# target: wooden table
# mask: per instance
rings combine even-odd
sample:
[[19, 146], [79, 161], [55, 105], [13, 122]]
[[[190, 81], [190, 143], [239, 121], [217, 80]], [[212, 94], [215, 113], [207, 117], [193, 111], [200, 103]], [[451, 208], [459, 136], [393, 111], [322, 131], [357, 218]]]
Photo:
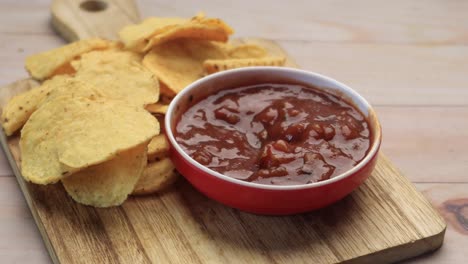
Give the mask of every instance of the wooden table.
[[[468, 179], [466, 175], [468, 168], [468, 15], [468, 1], [446, 1], [442, 0], [352, 1], [264, 1], [238, 0], [227, 4], [221, 1], [205, 1], [195, 4], [190, 1], [165, 1], [143, 0], [138, 3], [143, 16], [191, 16], [202, 9], [209, 15], [222, 17], [235, 28], [237, 37], [262, 37], [278, 41], [298, 62], [305, 69], [329, 75], [346, 83], [357, 90], [375, 106], [382, 122], [384, 138], [383, 151], [416, 185], [447, 218], [448, 227], [444, 246], [435, 253], [414, 259], [407, 263], [461, 263], [468, 258], [468, 226]], [[0, 86], [28, 76], [23, 69], [24, 59], [27, 55], [52, 48], [64, 43], [53, 31], [49, 24], [49, 0], [1, 0], [0, 5]], [[0, 258], [3, 263], [50, 263], [49, 258], [40, 236], [10, 169], [2, 152], [0, 156]]]

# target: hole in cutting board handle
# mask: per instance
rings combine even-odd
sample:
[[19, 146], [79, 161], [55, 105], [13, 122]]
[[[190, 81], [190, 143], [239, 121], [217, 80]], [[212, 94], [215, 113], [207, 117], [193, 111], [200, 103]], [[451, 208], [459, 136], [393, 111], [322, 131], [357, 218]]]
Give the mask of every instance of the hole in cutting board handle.
[[107, 10], [108, 5], [106, 2], [99, 0], [88, 0], [81, 3], [80, 6], [81, 9], [90, 12], [97, 12], [104, 11], [106, 8]]

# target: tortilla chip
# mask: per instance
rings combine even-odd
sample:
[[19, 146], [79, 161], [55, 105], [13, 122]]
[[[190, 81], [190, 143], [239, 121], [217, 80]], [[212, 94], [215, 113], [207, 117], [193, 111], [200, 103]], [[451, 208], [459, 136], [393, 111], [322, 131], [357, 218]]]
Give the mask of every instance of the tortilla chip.
[[126, 48], [136, 51], [143, 51], [151, 36], [155, 34], [159, 34], [164, 31], [168, 29], [187, 22], [187, 19], [181, 18], [172, 18], [168, 17], [162, 18], [153, 17], [145, 19], [141, 24], [129, 25], [121, 29], [119, 36], [123, 43]]
[[55, 49], [30, 56], [26, 58], [26, 68], [33, 78], [39, 80], [43, 80], [52, 76], [53, 76], [54, 72], [82, 54], [93, 50], [109, 48], [110, 43], [104, 40], [95, 38], [96, 39], [88, 39], [75, 42]]
[[26, 180], [39, 184], [46, 184], [53, 183], [73, 173], [93, 165], [104, 162], [113, 158], [119, 153], [149, 140], [159, 133], [159, 125], [156, 119], [143, 108], [129, 105], [122, 101], [101, 98], [92, 91], [91, 96], [87, 97], [82, 96], [64, 95], [57, 96], [43, 103], [41, 107], [34, 112], [22, 129], [20, 144], [22, 159], [21, 167], [23, 176]]
[[255, 58], [262, 58], [267, 56], [268, 55], [266, 49], [260, 46], [253, 44], [241, 44], [243, 45], [232, 46], [228, 48], [227, 53], [229, 58], [234, 59]]
[[175, 168], [173, 164], [169, 158], [166, 158], [160, 161], [149, 163], [145, 169], [142, 175], [136, 185], [131, 195], [143, 195], [157, 192], [162, 190], [166, 188], [172, 184], [178, 178], [178, 174], [176, 173]]
[[99, 89], [107, 98], [119, 99], [127, 101], [128, 103], [140, 106], [157, 102], [159, 98], [159, 83], [155, 75], [141, 64], [141, 55], [128, 51], [107, 50], [103, 51], [94, 51], [83, 55], [80, 60], [72, 62], [72, 65], [76, 70], [75, 78], [83, 81]]
[[126, 68], [128, 64], [141, 63], [143, 57], [139, 54], [134, 52], [115, 49], [109, 49], [111, 50], [92, 51], [82, 55], [79, 59], [71, 62], [72, 67], [77, 71], [83, 72], [90, 71], [95, 71], [98, 69], [105, 68], [101, 70], [104, 72], [108, 71], [112, 69], [117, 69]]
[[64, 64], [58, 68], [52, 73], [50, 78], [51, 78], [55, 76], [64, 75], [74, 75], [76, 72], [74, 68], [72, 66], [70, 62], [65, 64]]
[[179, 92], [188, 85], [194, 81], [204, 76], [203, 61], [210, 59], [223, 59], [227, 58], [225, 50], [220, 44], [208, 41], [199, 41], [183, 39], [164, 43], [153, 48], [143, 59], [143, 64], [155, 74], [159, 79], [163, 83], [169, 88], [168, 96], [173, 96]]
[[152, 104], [146, 105], [145, 109], [151, 113], [154, 114], [166, 114], [168, 107], [168, 105], [159, 103], [156, 103]]
[[[74, 78], [70, 76], [58, 76], [46, 81], [41, 86], [18, 95], [11, 99], [4, 108], [2, 114], [2, 124], [7, 135], [10, 135], [22, 127], [32, 113], [42, 104], [44, 100], [54, 89], [61, 88], [61, 93], [79, 93], [80, 87], [94, 86], [96, 92], [108, 98], [124, 100], [131, 104], [142, 106], [157, 102], [159, 98], [159, 83], [156, 78], [149, 70], [142, 66], [141, 61], [142, 57], [136, 53], [113, 50], [108, 50], [104, 51], [96, 51], [84, 54], [80, 60], [73, 61], [70, 66], [77, 72]], [[82, 81], [78, 83], [72, 80]], [[88, 85], [81, 85], [85, 83]]]
[[104, 95], [100, 90], [87, 84], [87, 83], [69, 76], [56, 76], [51, 79], [46, 81], [40, 86], [20, 94], [12, 98], [2, 110], [2, 124], [5, 131], [6, 135], [11, 135], [23, 126], [31, 115], [46, 101], [58, 97], [67, 96], [78, 97], [76, 96], [93, 97], [98, 96], [103, 97]]
[[165, 157], [167, 157], [169, 149], [169, 144], [164, 134], [159, 134], [151, 139], [150, 143], [148, 145], [148, 151], [147, 155], [149, 161], [155, 161], [159, 159], [159, 160]]
[[62, 182], [67, 192], [76, 202], [97, 207], [107, 207], [120, 205], [125, 201], [127, 197], [134, 189], [146, 166], [146, 143], [138, 146], [118, 154], [117, 156], [110, 160], [103, 163], [92, 166], [63, 179]]
[[146, 52], [155, 46], [171, 40], [184, 38], [189, 39], [208, 40], [226, 42], [233, 31], [229, 26], [220, 19], [206, 18], [202, 13], [190, 19], [176, 18], [150, 18], [145, 20], [140, 24], [124, 27], [119, 33], [121, 40], [125, 43], [125, 47], [132, 50], [140, 52]]
[[228, 35], [224, 29], [216, 27], [211, 26], [207, 26], [202, 24], [203, 25], [187, 25], [186, 27], [182, 27], [182, 26], [169, 29], [168, 31], [159, 35], [152, 37], [142, 51], [143, 52], [147, 52], [153, 47], [160, 44], [171, 40], [184, 38], [189, 39], [206, 40], [224, 42], [228, 41]]
[[17, 95], [10, 99], [2, 110], [2, 115], [1, 119], [3, 128], [7, 136], [10, 136], [23, 126], [31, 115], [46, 98], [57, 85], [64, 85], [67, 79], [65, 76], [57, 76], [52, 79], [45, 81], [42, 85], [25, 92]]
[[205, 72], [209, 74], [221, 71], [238, 68], [244, 67], [259, 66], [284, 66], [285, 61], [285, 57], [265, 57], [263, 58], [254, 58], [236, 59], [216, 60], [212, 60], [212, 59], [204, 61], [203, 65]]

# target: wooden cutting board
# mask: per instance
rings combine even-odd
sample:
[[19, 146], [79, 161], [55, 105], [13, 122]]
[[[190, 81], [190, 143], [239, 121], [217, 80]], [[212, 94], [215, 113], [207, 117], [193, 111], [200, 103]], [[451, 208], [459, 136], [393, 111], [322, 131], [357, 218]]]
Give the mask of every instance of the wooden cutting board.
[[[182, 178], [171, 188], [163, 193], [141, 197], [131, 197], [120, 207], [101, 209], [79, 205], [69, 198], [60, 184], [45, 186], [34, 185], [24, 181], [18, 169], [18, 137], [6, 138], [2, 132], [0, 137], [3, 148], [54, 263], [290, 263], [333, 263], [340, 262], [363, 263], [381, 263], [394, 262], [437, 249], [442, 245], [446, 226], [443, 220], [430, 204], [382, 153], [379, 157], [378, 163], [372, 176], [358, 189], [341, 201], [327, 208], [310, 213], [284, 217], [258, 216], [232, 209], [210, 200], [195, 190]], [[81, 1], [63, 0], [53, 2], [53, 24], [66, 39], [71, 40], [93, 36], [114, 37], [117, 30], [123, 25], [139, 19], [137, 8], [132, 2], [123, 0], [91, 1], [81, 7], [92, 11], [86, 11], [80, 8]], [[34, 81], [23, 80], [0, 89], [0, 108], [12, 96], [35, 85]], [[236, 41], [259, 42], [275, 53], [288, 55], [273, 42], [257, 39], [244, 39]], [[292, 59], [288, 57], [290, 67], [295, 65]]]

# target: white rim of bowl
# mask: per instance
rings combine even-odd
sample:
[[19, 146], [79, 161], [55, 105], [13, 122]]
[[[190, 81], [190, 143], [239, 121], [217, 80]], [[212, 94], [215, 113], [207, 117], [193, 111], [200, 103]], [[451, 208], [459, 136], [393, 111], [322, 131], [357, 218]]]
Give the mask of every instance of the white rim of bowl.
[[371, 161], [372, 158], [376, 155], [381, 143], [381, 129], [378, 121], [375, 129], [375, 137], [372, 147], [363, 160], [351, 169], [330, 179], [313, 183], [293, 185], [269, 185], [244, 181], [227, 176], [206, 167], [196, 161], [183, 150], [175, 139], [171, 126], [170, 121], [177, 103], [185, 94], [190, 93], [192, 89], [207, 81], [218, 78], [221, 76], [235, 74], [247, 71], [279, 71], [289, 73], [295, 73], [309, 75], [319, 78], [331, 83], [334, 86], [338, 86], [344, 89], [354, 99], [356, 98], [366, 106], [369, 112], [375, 112], [369, 103], [363, 97], [350, 87], [336, 80], [321, 74], [304, 70], [292, 68], [282, 67], [263, 66], [261, 67], [249, 67], [229, 70], [220, 72], [206, 76], [192, 83], [186, 87], [178, 94], [173, 99], [169, 106], [164, 120], [166, 129], [166, 133], [171, 143], [171, 147], [174, 147], [179, 154], [193, 165], [204, 172], [209, 174], [222, 180], [252, 188], [271, 190], [294, 190], [314, 188], [330, 184], [342, 180], [360, 170]]

